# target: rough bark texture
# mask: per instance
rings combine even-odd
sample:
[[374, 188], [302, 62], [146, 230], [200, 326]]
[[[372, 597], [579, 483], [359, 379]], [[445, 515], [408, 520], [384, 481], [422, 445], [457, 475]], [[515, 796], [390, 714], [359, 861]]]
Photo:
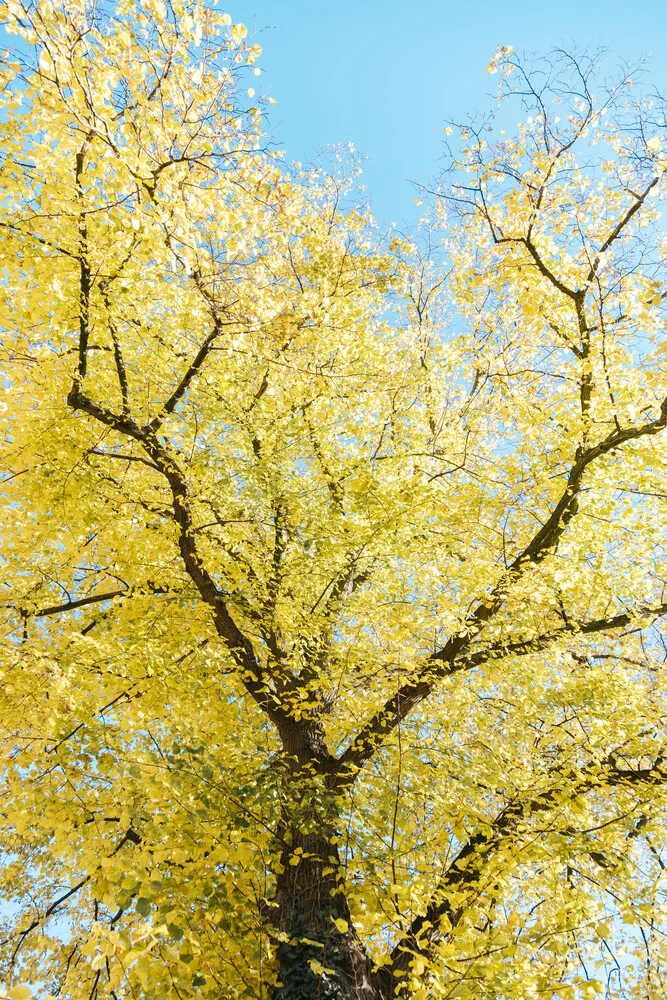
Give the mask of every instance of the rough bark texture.
[[[290, 830], [292, 843], [283, 847], [281, 862], [282, 871], [278, 873], [272, 918], [277, 928], [290, 938], [280, 943], [277, 952], [279, 968], [278, 983], [273, 994], [274, 1000], [378, 1000], [379, 995], [372, 984], [371, 967], [365, 951], [354, 930], [347, 902], [340, 883], [341, 871], [337, 847], [329, 842], [334, 830], [305, 833]], [[297, 864], [290, 864], [296, 855], [304, 858]]]
[[345, 892], [345, 874], [338, 849], [339, 803], [335, 789], [335, 761], [326, 746], [321, 718], [289, 720], [280, 731], [284, 755], [281, 765], [284, 769], [283, 821], [277, 835], [276, 890], [269, 909], [272, 923], [286, 937], [277, 947], [278, 981], [273, 993], [273, 1000], [381, 1000], [372, 982], [372, 966], [365, 949], [354, 929]]

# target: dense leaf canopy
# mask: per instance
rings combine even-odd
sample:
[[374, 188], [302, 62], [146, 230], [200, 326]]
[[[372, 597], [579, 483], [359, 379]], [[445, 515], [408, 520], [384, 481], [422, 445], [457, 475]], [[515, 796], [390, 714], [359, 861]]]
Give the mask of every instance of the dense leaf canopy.
[[358, 999], [663, 997], [667, 986], [665, 863], [667, 787], [664, 642], [667, 401], [664, 274], [667, 243], [658, 222], [667, 159], [664, 109], [658, 100], [640, 100], [624, 73], [614, 85], [594, 84], [594, 61], [558, 53], [531, 67], [501, 49], [489, 68], [500, 76], [495, 115], [464, 127], [431, 216], [411, 237], [382, 234], [354, 191], [355, 172], [341, 155], [328, 171], [289, 168], [269, 149], [253, 71], [260, 53], [241, 24], [200, 3], [122, 0], [115, 4], [8, 0], [2, 15], [19, 44], [3, 58], [1, 257], [2, 416], [6, 437], [2, 498], [1, 889], [0, 973], [9, 997]]

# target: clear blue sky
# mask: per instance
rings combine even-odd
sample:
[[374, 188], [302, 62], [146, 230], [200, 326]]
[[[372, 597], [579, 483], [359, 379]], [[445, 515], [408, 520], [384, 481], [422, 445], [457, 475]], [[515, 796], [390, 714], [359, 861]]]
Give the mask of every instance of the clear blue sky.
[[414, 192], [408, 180], [426, 182], [438, 171], [444, 120], [487, 107], [497, 79], [484, 71], [497, 44], [512, 44], [516, 50], [542, 51], [567, 44], [605, 46], [612, 54], [632, 62], [648, 56], [650, 78], [667, 94], [667, 0], [564, 0], [492, 2], [488, 0], [416, 0], [400, 3], [395, 0], [226, 0], [226, 6], [235, 21], [243, 21], [264, 50], [260, 63], [264, 71], [261, 83], [278, 102], [272, 111], [275, 139], [291, 158], [310, 162], [325, 146], [349, 140], [372, 161], [366, 168], [367, 189], [376, 214], [399, 223], [415, 219]]

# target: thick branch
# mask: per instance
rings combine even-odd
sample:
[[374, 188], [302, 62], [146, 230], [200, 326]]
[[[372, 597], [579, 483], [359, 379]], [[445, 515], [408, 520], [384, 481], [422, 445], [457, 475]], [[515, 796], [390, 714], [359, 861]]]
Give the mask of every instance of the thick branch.
[[[437, 681], [458, 671], [478, 665], [493, 656], [491, 649], [464, 659], [465, 654], [481, 629], [502, 607], [509, 587], [518, 580], [527, 566], [542, 561], [554, 548], [576, 511], [577, 498], [585, 470], [598, 458], [627, 442], [660, 432], [667, 424], [667, 398], [663, 401], [658, 419], [639, 426], [613, 432], [601, 442], [580, 454], [570, 472], [565, 489], [548, 519], [514, 560], [490, 593], [480, 600], [468, 617], [459, 633], [449, 639], [442, 649], [431, 655], [413, 678], [401, 687], [363, 727], [357, 736], [339, 758], [339, 783], [343, 785], [354, 780], [354, 775], [373, 755], [377, 748], [403, 719], [431, 693]], [[579, 630], [599, 631], [623, 627], [632, 620], [621, 615], [606, 621], [606, 625], [592, 622], [580, 624]], [[525, 642], [518, 642], [515, 652], [532, 651]], [[544, 645], [561, 636], [563, 632], [557, 631]], [[502, 655], [500, 645], [496, 651]]]
[[602, 256], [621, 234], [623, 230], [635, 215], [641, 208], [655, 186], [660, 182], [662, 175], [656, 175], [649, 183], [643, 192], [635, 201], [621, 218], [611, 233], [603, 243], [597, 253], [587, 276], [587, 283], [591, 282], [595, 276]]
[[569, 474], [566, 488], [548, 519], [510, 566], [510, 573], [516, 572], [523, 563], [529, 562], [533, 563], [541, 561], [554, 546], [561, 536], [576, 511], [577, 499], [584, 473], [595, 460], [630, 441], [657, 434], [667, 426], [667, 396], [660, 407], [660, 415], [657, 419], [638, 426], [614, 431], [596, 445], [588, 448], [580, 453]]
[[64, 604], [52, 606], [34, 612], [28, 617], [44, 617], [67, 612], [89, 605], [109, 600], [119, 596], [128, 595], [128, 589], [119, 589], [68, 602]]
[[[11, 964], [13, 964], [20, 949], [24, 941], [33, 930], [42, 924], [59, 909], [61, 905], [74, 895], [90, 881], [91, 876], [86, 876], [48, 906], [43, 916], [34, 919], [29, 926], [19, 933], [17, 942], [11, 957]], [[10, 938], [0, 943], [3, 945], [9, 944]]]
[[119, 338], [115, 326], [109, 318], [109, 328], [112, 339], [114, 351], [114, 357], [121, 393], [123, 414], [129, 415], [130, 411], [130, 407], [129, 386], [127, 377], [127, 373], [123, 357]]
[[667, 614], [667, 602], [652, 608], [641, 608], [634, 612], [627, 612], [610, 617], [583, 622], [572, 621], [560, 628], [529, 639], [495, 643], [466, 657], [459, 658], [454, 665], [457, 671], [473, 668], [494, 659], [503, 658], [507, 656], [521, 656], [541, 651], [567, 635], [588, 635], [621, 629], [641, 623], [646, 618], [654, 620]]
[[465, 843], [444, 874], [424, 913], [416, 917], [392, 951], [389, 964], [382, 967], [376, 975], [377, 986], [384, 1000], [391, 1000], [416, 955], [433, 958], [434, 947], [445, 935], [440, 926], [443, 917], [448, 919], [448, 930], [456, 925], [466, 906], [452, 905], [452, 894], [479, 889], [487, 873], [490, 860], [512, 841], [520, 842], [525, 836], [525, 822], [533, 816], [561, 806], [563, 783], [572, 778], [571, 799], [603, 786], [631, 787], [667, 784], [667, 769], [660, 755], [649, 768], [630, 769], [618, 768], [611, 754], [604, 762], [594, 762], [580, 770], [554, 769], [550, 777], [555, 780], [552, 788], [535, 794], [532, 798], [514, 800], [503, 809], [485, 831], [476, 833]]
[[[63, 604], [51, 606], [26, 614], [26, 617], [46, 617], [75, 610], [79, 608], [113, 599], [120, 596], [129, 597], [138, 592], [130, 588], [125, 588], [93, 595], [67, 602]], [[170, 592], [168, 588], [154, 587], [149, 583], [145, 586], [149, 594], [162, 595]]]
[[138, 462], [145, 465], [150, 468], [159, 471], [159, 470], [155, 464], [140, 456], [129, 455], [125, 454], [109, 452], [97, 448], [93, 448], [88, 451], [88, 453], [113, 459], [123, 460], [127, 462]]
[[87, 355], [89, 335], [90, 294], [92, 285], [92, 274], [88, 257], [87, 234], [87, 224], [85, 212], [83, 206], [83, 190], [82, 179], [85, 162], [85, 155], [90, 137], [87, 137], [80, 151], [76, 155], [75, 164], [75, 180], [77, 195], [81, 204], [78, 227], [79, 231], [79, 331], [78, 374], [81, 379], [85, 378], [87, 369]]
[[518, 242], [523, 243], [531, 256], [541, 274], [549, 280], [551, 284], [570, 299], [576, 300], [579, 294], [577, 290], [571, 288], [563, 283], [544, 262], [533, 241], [531, 236], [516, 238], [505, 238], [497, 239], [496, 242]]
[[[185, 476], [166, 448], [159, 441], [151, 425], [140, 427], [129, 417], [115, 414], [87, 397], [75, 382], [68, 396], [68, 403], [74, 410], [81, 410], [120, 433], [127, 435], [140, 443], [157, 469], [165, 477], [172, 495], [173, 517], [178, 527], [178, 545], [185, 570], [212, 613], [217, 634], [223, 639], [239, 670], [242, 682], [246, 690], [279, 731], [283, 745], [290, 748], [290, 753], [298, 757], [313, 758], [308, 727], [300, 724], [280, 705], [278, 697], [269, 687], [260, 662], [250, 641], [237, 625], [230, 613], [223, 594], [202, 562], [196, 546], [196, 529], [190, 513], [187, 483]], [[323, 750], [316, 756], [326, 755]]]

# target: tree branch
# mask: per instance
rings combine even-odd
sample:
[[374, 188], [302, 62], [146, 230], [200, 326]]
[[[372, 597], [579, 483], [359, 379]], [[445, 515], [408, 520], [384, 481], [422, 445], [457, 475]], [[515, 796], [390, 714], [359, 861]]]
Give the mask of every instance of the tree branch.
[[[354, 777], [398, 724], [431, 693], [437, 681], [460, 670], [481, 664], [492, 657], [494, 647], [465, 659], [464, 655], [481, 629], [498, 611], [504, 603], [508, 588], [519, 579], [527, 566], [541, 561], [551, 552], [575, 514], [577, 498], [585, 471], [594, 460], [627, 442], [658, 433], [667, 426], [667, 396], [661, 406], [660, 415], [656, 420], [631, 428], [614, 432], [598, 444], [583, 451], [578, 457], [570, 472], [565, 489], [548, 519], [510, 565], [491, 592], [480, 600], [465, 621], [462, 629], [445, 643], [444, 647], [431, 655], [409, 681], [400, 688], [369, 720], [338, 759], [337, 784], [341, 787], [354, 781]], [[578, 630], [591, 632], [623, 627], [633, 619], [620, 614], [616, 618], [581, 624]], [[515, 652], [531, 652], [529, 641], [517, 641]], [[563, 629], [550, 634], [551, 638], [543, 637], [545, 646], [569, 630]], [[497, 653], [502, 656], [502, 644], [498, 644]]]
[[[86, 876], [72, 887], [60, 897], [51, 903], [45, 912], [43, 916], [34, 919], [29, 926], [19, 933], [17, 943], [12, 953], [10, 964], [13, 966], [17, 955], [24, 941], [33, 930], [48, 919], [59, 907], [91, 880], [91, 876]], [[13, 938], [8, 938], [0, 943], [2, 945], [8, 944]]]
[[[519, 840], [525, 835], [524, 823], [536, 814], [560, 807], [563, 783], [574, 777], [571, 799], [605, 785], [625, 787], [667, 785], [667, 769], [660, 754], [649, 768], [625, 769], [616, 767], [613, 754], [601, 762], [593, 762], [583, 769], [555, 768], [549, 776], [557, 780], [552, 788], [538, 793], [527, 799], [516, 799], [503, 808], [485, 831], [478, 832], [468, 839], [444, 873], [423, 914], [417, 916], [390, 954], [390, 962], [376, 972], [376, 982], [384, 1000], [391, 1000], [415, 957], [433, 958], [435, 947], [458, 922], [466, 907], [459, 902], [456, 906], [451, 903], [452, 894], [467, 890], [471, 892], [480, 886], [491, 858], [514, 839]], [[449, 926], [447, 931], [441, 930], [441, 922], [446, 916]]]
[[159, 472], [159, 470], [155, 464], [140, 456], [136, 456], [109, 452], [95, 448], [91, 448], [87, 454], [92, 454], [109, 458], [123, 460], [129, 462], [139, 462], [154, 470]]
[[528, 639], [511, 641], [506, 643], [500, 642], [462, 658], [456, 660], [452, 673], [473, 668], [494, 659], [499, 659], [509, 656], [520, 656], [538, 652], [567, 635], [588, 635], [621, 629], [639, 622], [646, 618], [654, 619], [667, 615], [667, 602], [652, 608], [641, 608], [634, 612], [627, 612], [611, 617], [584, 622], [572, 621], [562, 628]]
[[165, 446], [160, 443], [151, 424], [141, 427], [129, 417], [116, 414], [90, 399], [75, 381], [68, 396], [68, 403], [75, 410], [80, 410], [140, 443], [153, 463], [166, 480], [171, 490], [174, 520], [178, 528], [178, 546], [185, 570], [212, 613], [217, 634], [222, 638], [239, 670], [239, 675], [246, 690], [260, 708], [277, 727], [284, 745], [289, 745], [298, 755], [301, 750], [312, 758], [312, 753], [306, 749], [307, 737], [306, 727], [299, 724], [280, 703], [277, 693], [270, 688], [252, 644], [235, 622], [226, 604], [225, 597], [202, 562], [196, 544], [196, 530], [189, 508], [189, 496], [186, 477]]
[[119, 596], [127, 595], [131, 592], [126, 588], [107, 592], [76, 600], [67, 602], [65, 604], [52, 606], [34, 612], [27, 617], [45, 617], [71, 611], [76, 609], [82, 607], [112, 599]]
[[[74, 885], [48, 906], [43, 915], [34, 918], [30, 925], [18, 934], [18, 939], [10, 960], [12, 966], [24, 941], [31, 932], [39, 926], [44, 924], [63, 904], [92, 880], [93, 875], [87, 875]], [[121, 839], [112, 852], [108, 857], [113, 857], [121, 850], [126, 843], [130, 842], [136, 845], [141, 843], [141, 836], [131, 827], [126, 830]], [[10, 937], [1, 942], [0, 945], [8, 944], [14, 937]]]
[[206, 358], [210, 352], [216, 340], [221, 334], [225, 326], [234, 325], [230, 323], [222, 323], [219, 318], [215, 316], [213, 329], [202, 343], [197, 354], [174, 390], [155, 417], [146, 425], [148, 430], [155, 432], [159, 429], [166, 417], [172, 413], [180, 400], [184, 395], [195, 377], [199, 372]]
[[597, 272], [602, 254], [604, 254], [618, 237], [626, 226], [640, 209], [655, 186], [660, 182], [662, 175], [656, 175], [650, 182], [645, 189], [642, 194], [637, 197], [635, 201], [619, 221], [611, 233], [600, 247], [596, 254], [586, 279], [587, 283], [591, 282]]
[[78, 375], [80, 379], [85, 378], [87, 370], [87, 354], [90, 329], [89, 319], [90, 313], [90, 296], [92, 285], [92, 273], [88, 256], [88, 236], [86, 215], [83, 200], [84, 193], [82, 180], [84, 171], [87, 148], [92, 137], [90, 132], [86, 137], [81, 148], [77, 153], [75, 159], [75, 185], [80, 207], [78, 222], [79, 240], [78, 258], [79, 266], [79, 337], [78, 360]]

